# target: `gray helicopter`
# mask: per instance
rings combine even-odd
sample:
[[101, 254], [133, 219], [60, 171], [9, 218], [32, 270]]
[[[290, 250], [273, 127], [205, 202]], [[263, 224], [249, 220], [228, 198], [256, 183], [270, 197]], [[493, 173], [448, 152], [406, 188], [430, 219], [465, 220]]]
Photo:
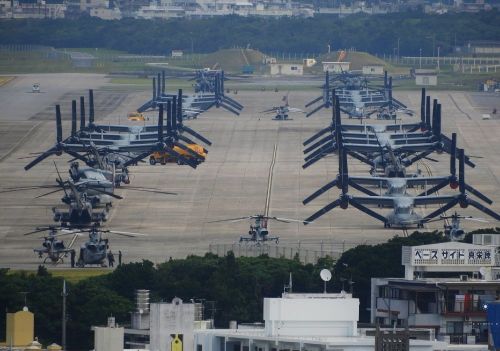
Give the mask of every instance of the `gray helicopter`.
[[272, 114], [274, 115], [273, 119], [276, 120], [289, 120], [289, 114], [292, 113], [305, 113], [304, 111], [298, 108], [291, 107], [289, 106], [288, 97], [288, 93], [282, 99], [285, 103], [284, 105], [271, 107], [271, 108], [261, 111], [259, 113]]
[[[432, 221], [437, 221], [444, 220], [445, 222], [444, 227], [444, 231], [445, 235], [449, 237], [451, 241], [456, 241], [463, 240], [466, 234], [465, 230], [461, 227], [460, 222], [462, 219], [484, 223], [488, 223], [488, 221], [482, 218], [477, 218], [470, 216], [459, 215], [455, 210], [454, 214], [447, 216], [441, 216], [437, 219]], [[447, 224], [445, 220], [451, 220], [451, 223]]]
[[269, 236], [268, 224], [268, 220], [273, 220], [286, 223], [294, 222], [298, 222], [302, 223], [303, 221], [299, 220], [284, 218], [280, 218], [258, 214], [254, 215], [241, 217], [229, 219], [226, 219], [208, 222], [209, 223], [226, 222], [237, 222], [249, 219], [254, 219], [255, 221], [253, 225], [251, 223], [248, 233], [249, 237], [241, 236], [239, 240], [241, 242], [250, 242], [259, 245], [269, 241], [273, 242], [274, 241], [277, 245], [279, 242], [279, 236]]
[[75, 234], [88, 233], [89, 236], [87, 241], [80, 246], [79, 256], [75, 266], [82, 268], [88, 265], [94, 265], [105, 266], [105, 261], [107, 257], [110, 243], [108, 238], [103, 238], [103, 234], [113, 234], [128, 237], [146, 236], [145, 234], [108, 230], [102, 229], [97, 225], [93, 225], [93, 226], [73, 232]]
[[[34, 231], [24, 234], [25, 235], [31, 235], [43, 232], [48, 230], [48, 235], [42, 237], [44, 240], [41, 247], [33, 250], [41, 260], [43, 257], [43, 264], [49, 262], [55, 265], [60, 263], [64, 263], [64, 259], [69, 254], [74, 252], [73, 246], [79, 234], [71, 232], [65, 232], [63, 229], [53, 226], [47, 227], [39, 227]], [[65, 245], [64, 241], [58, 238], [65, 235], [74, 235], [68, 245]], [[63, 232], [59, 233], [57, 232], [61, 229]]]

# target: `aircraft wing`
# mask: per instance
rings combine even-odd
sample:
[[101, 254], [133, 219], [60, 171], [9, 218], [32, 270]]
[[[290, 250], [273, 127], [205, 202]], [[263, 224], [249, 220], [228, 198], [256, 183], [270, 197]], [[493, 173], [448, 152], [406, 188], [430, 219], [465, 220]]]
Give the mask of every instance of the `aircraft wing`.
[[363, 205], [381, 205], [385, 207], [391, 207], [393, 208], [395, 203], [395, 199], [394, 197], [384, 196], [352, 196], [352, 199]]
[[394, 145], [392, 150], [401, 152], [404, 151], [414, 152], [417, 151], [425, 151], [436, 148], [438, 145], [437, 141], [433, 143], [422, 143], [414, 144]]
[[456, 199], [456, 196], [452, 195], [447, 195], [445, 196], [425, 196], [415, 197], [413, 198], [414, 204], [415, 206], [431, 204], [445, 204], [450, 202], [451, 201]]
[[386, 128], [387, 131], [397, 131], [402, 130], [400, 131], [415, 129], [413, 128], [418, 128], [420, 127], [420, 123], [413, 123], [411, 124], [397, 124], [387, 125]]
[[407, 185], [411, 186], [420, 185], [435, 185], [449, 179], [449, 176], [443, 176], [439, 177], [438, 176], [434, 177], [423, 177], [405, 178], [406, 180]]

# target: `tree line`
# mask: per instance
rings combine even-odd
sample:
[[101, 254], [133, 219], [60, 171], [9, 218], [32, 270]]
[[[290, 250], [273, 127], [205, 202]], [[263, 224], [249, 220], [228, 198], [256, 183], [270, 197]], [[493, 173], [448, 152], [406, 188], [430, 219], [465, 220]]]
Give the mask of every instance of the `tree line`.
[[[147, 260], [121, 265], [109, 274], [85, 279], [77, 283], [68, 283], [67, 309], [69, 318], [67, 326], [69, 350], [91, 349], [93, 337], [90, 325], [105, 325], [108, 316], [114, 315], [120, 324], [129, 322], [129, 312], [133, 310], [135, 289], [150, 289], [152, 302], [169, 301], [177, 296], [186, 301], [203, 299], [212, 303], [205, 303], [206, 316], [215, 317], [216, 327], [227, 327], [230, 320], [241, 322], [262, 321], [263, 297], [279, 297], [292, 272], [294, 292], [323, 292], [323, 284], [318, 275], [323, 267], [333, 271], [333, 279], [328, 284], [328, 291], [339, 291], [343, 287], [360, 299], [360, 321], [369, 322], [370, 281], [371, 277], [404, 277], [404, 270], [401, 264], [401, 246], [435, 243], [446, 240], [441, 233], [415, 233], [408, 237], [396, 237], [383, 244], [374, 246], [362, 245], [345, 252], [337, 262], [328, 257], [319, 260], [317, 264], [303, 264], [297, 259], [271, 258], [267, 256], [237, 258], [231, 253], [224, 257], [208, 254], [204, 256], [190, 256], [185, 259], [172, 260], [156, 265]], [[7, 269], [0, 269], [0, 311], [16, 312], [24, 306], [23, 292], [28, 292], [27, 303], [30, 310], [35, 313], [35, 333], [44, 343], [59, 342], [61, 335], [62, 302], [61, 298], [62, 278], [53, 276], [41, 265], [35, 275], [24, 272], [11, 272]], [[5, 340], [5, 317], [0, 315], [0, 340]]]
[[127, 18], [119, 20], [108, 21], [86, 16], [75, 19], [0, 19], [0, 44], [37, 44], [62, 48], [94, 47], [120, 50], [132, 53], [167, 55], [174, 49], [198, 53], [207, 53], [234, 47], [249, 47], [266, 52], [325, 53], [329, 44], [333, 51], [342, 48], [354, 48], [374, 54], [392, 54], [399, 48], [399, 55], [417, 55], [431, 56], [439, 46], [441, 55], [452, 53], [454, 45], [463, 45], [476, 40], [498, 40], [500, 36], [500, 12], [496, 10], [476, 13], [449, 13], [441, 15], [429, 15], [418, 12], [393, 13], [381, 15], [356, 14], [343, 18], [321, 15], [310, 18], [271, 18], [228, 16], [199, 19], [144, 20]]

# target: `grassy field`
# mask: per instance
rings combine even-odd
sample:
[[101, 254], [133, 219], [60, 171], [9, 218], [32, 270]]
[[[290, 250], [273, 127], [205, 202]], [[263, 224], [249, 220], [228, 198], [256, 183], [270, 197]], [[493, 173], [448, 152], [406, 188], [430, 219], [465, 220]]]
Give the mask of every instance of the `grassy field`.
[[13, 76], [0, 76], [0, 87], [8, 83], [16, 77]]
[[[111, 270], [107, 268], [77, 268], [73, 269], [59, 269], [49, 270], [50, 274], [55, 277], [62, 277], [67, 281], [72, 283], [76, 283], [82, 280], [93, 277], [109, 274]], [[9, 270], [9, 274], [19, 273], [24, 272], [28, 274], [36, 274], [36, 271], [13, 270]]]

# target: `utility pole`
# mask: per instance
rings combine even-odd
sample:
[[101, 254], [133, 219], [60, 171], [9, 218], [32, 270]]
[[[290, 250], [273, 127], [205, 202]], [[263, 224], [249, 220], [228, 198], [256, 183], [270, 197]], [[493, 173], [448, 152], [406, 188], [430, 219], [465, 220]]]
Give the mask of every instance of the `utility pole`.
[[437, 49], [437, 69], [439, 73], [440, 70], [440, 46], [438, 46]]
[[399, 63], [400, 51], [400, 39], [398, 36], [397, 45], [397, 63]]
[[61, 342], [62, 350], [66, 350], [66, 320], [67, 322], [66, 313], [66, 296], [67, 298], [66, 284], [65, 280], [63, 280], [62, 301], [63, 301], [62, 310], [62, 340]]

